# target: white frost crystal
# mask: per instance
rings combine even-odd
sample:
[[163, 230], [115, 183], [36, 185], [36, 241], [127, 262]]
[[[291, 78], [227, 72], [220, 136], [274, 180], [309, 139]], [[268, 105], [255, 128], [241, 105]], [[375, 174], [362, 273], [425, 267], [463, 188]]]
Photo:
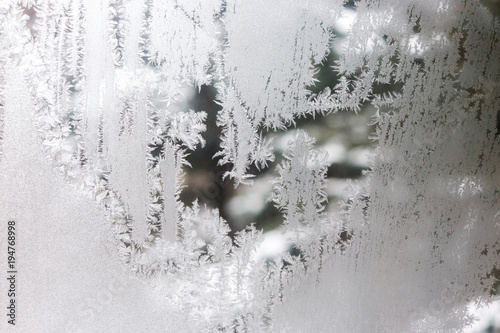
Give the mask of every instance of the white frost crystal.
[[[356, 16], [343, 43], [345, 49], [329, 73], [337, 84], [315, 95], [307, 89], [316, 82], [316, 69], [330, 52], [337, 20], [343, 20], [345, 1], [135, 0], [59, 0], [22, 1], [6, 0], [0, 3], [0, 245], [6, 247], [8, 220], [17, 221], [18, 309], [15, 328], [2, 318], [1, 332], [164, 332], [239, 331], [366, 332], [457, 332], [474, 322], [466, 307], [472, 301], [479, 305], [492, 301], [493, 271], [500, 266], [500, 22], [479, 1], [356, 0]], [[225, 175], [243, 186], [252, 185], [252, 165], [263, 170], [278, 160], [269, 199], [283, 214], [283, 234], [301, 253], [283, 252], [267, 263], [255, 258], [264, 235], [252, 225], [230, 237], [230, 229], [218, 210], [181, 202], [184, 172], [190, 166], [185, 156], [205, 145], [208, 113], [175, 107], [186, 85], [200, 86], [214, 84], [220, 109], [216, 121], [222, 132], [216, 159], [229, 167]], [[370, 171], [362, 181], [352, 182], [341, 214], [327, 211], [327, 153], [315, 147], [315, 138], [297, 129], [281, 159], [276, 158], [272, 134], [293, 127], [301, 117], [313, 117], [320, 122], [325, 113], [358, 111], [368, 103], [376, 110], [374, 139], [376, 146], [370, 157]], [[6, 267], [7, 256], [2, 253], [0, 265]], [[0, 305], [5, 310], [7, 297], [1, 296]]]

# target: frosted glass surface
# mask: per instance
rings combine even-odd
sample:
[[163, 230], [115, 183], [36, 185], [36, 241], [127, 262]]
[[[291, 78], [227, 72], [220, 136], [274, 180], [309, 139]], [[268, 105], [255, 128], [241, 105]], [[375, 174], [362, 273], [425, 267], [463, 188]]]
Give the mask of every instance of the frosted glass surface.
[[[497, 8], [490, 2], [360, 0], [353, 5], [340, 0], [296, 2], [284, 1], [65, 0], [7, 1], [0, 3], [0, 282], [1, 332], [461, 332], [476, 321], [469, 309], [472, 303], [480, 307], [498, 299], [500, 259], [500, 28]], [[268, 235], [251, 223], [238, 232], [230, 228], [224, 211], [204, 204], [202, 194], [188, 200], [182, 196], [194, 182], [189, 157], [209, 146], [220, 169], [221, 179], [258, 197], [259, 206], [245, 201], [248, 212], [270, 204], [278, 216], [278, 228]], [[347, 113], [360, 117], [367, 110], [373, 113], [372, 122], [361, 125], [363, 134], [370, 125], [373, 150], [357, 160], [367, 164], [360, 179], [342, 182], [345, 189], [335, 211], [329, 203], [335, 182], [328, 178], [333, 162], [346, 153], [343, 146], [309, 124], [327, 122], [329, 115]], [[216, 90], [213, 102], [220, 110], [190, 110], [189, 88]], [[212, 127], [219, 127], [216, 142], [206, 142]], [[268, 248], [270, 239], [281, 240], [275, 254]], [[238, 199], [227, 206], [239, 208]], [[350, 28], [337, 28], [347, 20]]]
[[[155, 292], [154, 285], [128, 273], [124, 265], [118, 260], [111, 247], [111, 235], [109, 226], [102, 211], [95, 201], [85, 196], [74, 186], [66, 183], [52, 167], [49, 160], [44, 156], [34, 125], [33, 109], [27, 89], [16, 71], [10, 70], [7, 76], [5, 114], [5, 124], [3, 146], [5, 152], [0, 163], [0, 209], [2, 221], [2, 248], [7, 248], [6, 239], [7, 220], [16, 221], [17, 308], [15, 329], [2, 320], [0, 326], [2, 332], [162, 332], [199, 331], [180, 309], [173, 306], [161, 293]], [[7, 285], [6, 279], [2, 279], [1, 291], [4, 296]], [[1, 259], [2, 268], [7, 267], [6, 258], [4, 254]], [[6, 309], [6, 297], [1, 298], [2, 309]]]

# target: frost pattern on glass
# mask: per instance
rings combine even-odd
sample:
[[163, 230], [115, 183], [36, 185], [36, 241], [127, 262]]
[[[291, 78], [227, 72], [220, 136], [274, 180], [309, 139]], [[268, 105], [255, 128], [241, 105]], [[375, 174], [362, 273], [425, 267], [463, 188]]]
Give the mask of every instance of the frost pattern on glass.
[[[337, 90], [341, 100], [362, 102], [371, 95], [378, 111], [374, 121], [378, 126], [374, 137], [378, 145], [372, 156], [371, 172], [365, 182], [353, 185], [351, 197], [347, 200], [348, 214], [344, 221], [346, 229], [352, 237], [342, 250], [329, 258], [322, 272], [313, 271], [302, 285], [303, 291], [288, 291], [289, 302], [282, 302], [274, 323], [285, 330], [386, 331], [390, 322], [390, 331], [447, 332], [458, 330], [472, 320], [467, 311], [467, 302], [473, 299], [480, 303], [487, 302], [494, 279], [490, 272], [499, 265], [500, 243], [498, 217], [500, 206], [499, 180], [500, 142], [496, 125], [500, 99], [498, 61], [500, 53], [499, 24], [484, 8], [460, 1], [435, 3], [367, 1], [359, 3], [352, 34], [348, 38], [346, 54], [338, 63], [338, 70], [346, 75], [346, 89]], [[381, 96], [371, 93], [373, 83], [401, 82], [403, 89]], [[321, 304], [304, 314], [304, 304], [312, 305]], [[353, 70], [360, 67], [364, 68], [359, 74]], [[413, 28], [417, 23], [419, 32], [415, 33]]]
[[173, 0], [167, 1], [151, 1], [151, 28], [150, 32], [151, 56], [154, 62], [159, 65], [163, 81], [170, 82], [173, 90], [180, 82], [193, 80], [200, 85], [209, 82], [208, 68], [210, 67], [210, 56], [217, 51], [218, 46], [217, 39], [217, 26], [214, 19], [221, 9], [221, 0], [215, 0], [205, 1]]
[[274, 181], [274, 191], [270, 199], [275, 203], [276, 207], [284, 212], [284, 224], [290, 228], [295, 229], [302, 225], [313, 225], [321, 222], [327, 198], [325, 191], [326, 184], [325, 179], [328, 165], [327, 160], [328, 154], [324, 151], [317, 151], [313, 150], [314, 144], [314, 139], [309, 138], [305, 132], [299, 131], [294, 138], [289, 144], [289, 148], [284, 155], [285, 160], [277, 167], [280, 177]]
[[29, 37], [26, 28], [26, 24], [27, 18], [23, 14], [22, 8], [18, 6], [14, 6], [8, 2], [5, 2], [0, 5], [0, 91], [0, 161], [3, 154], [4, 126], [5, 110], [6, 98], [5, 94], [6, 86], [6, 81], [7, 69], [13, 66], [25, 64], [29, 54], [30, 46], [23, 46], [29, 43]]
[[[498, 124], [500, 105], [500, 24], [484, 6], [472, 1], [415, 1], [363, 0], [356, 3], [356, 18], [345, 44], [345, 51], [332, 70], [339, 84], [314, 96], [307, 88], [315, 82], [313, 67], [323, 61], [334, 38], [330, 28], [342, 15], [343, 1], [263, 1], [50, 0], [3, 3], [0, 8], [0, 159], [4, 142], [17, 138], [4, 138], [6, 68], [15, 67], [22, 75], [9, 74], [17, 89], [26, 84], [34, 110], [30, 110], [41, 148], [63, 180], [96, 201], [110, 224], [116, 257], [175, 306], [181, 306], [205, 330], [269, 331], [454, 331], [472, 322], [465, 307], [470, 300], [487, 303], [494, 280], [491, 270], [500, 267], [500, 144]], [[252, 225], [230, 238], [228, 226], [217, 210], [201, 207], [197, 201], [185, 206], [180, 200], [187, 153], [204, 145], [207, 113], [174, 108], [185, 85], [215, 84], [222, 109], [217, 116], [217, 123], [222, 129], [219, 163], [232, 165], [225, 176], [234, 178], [236, 184], [251, 185], [250, 165], [266, 168], [274, 161], [273, 142], [264, 134], [289, 128], [300, 117], [342, 111], [357, 111], [367, 102], [377, 108], [371, 169], [366, 180], [352, 183], [341, 215], [326, 214], [326, 189], [327, 153], [315, 148], [315, 139], [297, 130], [277, 168], [270, 199], [283, 214], [284, 236], [298, 248], [300, 256], [284, 252], [268, 263], [255, 259], [263, 234]], [[30, 163], [28, 156], [9, 153], [9, 162]], [[387, 83], [400, 88], [379, 95], [376, 88]], [[34, 10], [34, 26], [30, 26], [25, 9]]]
[[[295, 123], [296, 118], [314, 113], [318, 110], [309, 100], [310, 94], [305, 87], [314, 83], [314, 74], [313, 65], [321, 63], [328, 53], [331, 37], [328, 28], [340, 12], [342, 1], [314, 1], [306, 3], [290, 3], [286, 1], [251, 1], [227, 1], [224, 19], [225, 27], [227, 31], [227, 48], [223, 55], [223, 63], [220, 69], [223, 80], [218, 87], [223, 109], [219, 118], [219, 125], [223, 127], [221, 163], [233, 163], [233, 170], [226, 174], [239, 182], [251, 184], [249, 180], [253, 176], [245, 172], [252, 163], [261, 168], [269, 161], [273, 161], [274, 157], [266, 142], [261, 140], [258, 133], [263, 129], [283, 129]], [[283, 8], [287, 8], [287, 15], [282, 15]], [[229, 141], [234, 137], [238, 137], [237, 141]]]

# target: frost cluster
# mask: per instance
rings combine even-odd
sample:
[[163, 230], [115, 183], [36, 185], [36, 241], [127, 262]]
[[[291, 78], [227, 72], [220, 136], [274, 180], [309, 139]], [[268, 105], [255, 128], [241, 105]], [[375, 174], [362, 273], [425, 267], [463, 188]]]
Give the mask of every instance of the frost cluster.
[[[110, 320], [127, 313], [122, 306], [140, 291], [153, 314], [162, 309], [185, 331], [382, 332], [458, 332], [475, 320], [467, 312], [468, 302], [489, 303], [496, 269], [500, 268], [500, 21], [478, 1], [355, 0], [356, 16], [343, 43], [344, 51], [329, 72], [339, 83], [315, 95], [307, 89], [316, 82], [316, 69], [329, 53], [335, 38], [332, 27], [346, 15], [344, 0], [287, 1], [283, 0], [4, 0], [0, 6], [0, 173], [11, 175], [16, 169], [38, 179], [39, 188], [54, 191], [51, 178], [58, 178], [55, 184], [71, 185], [73, 195], [52, 204], [51, 209], [61, 214], [73, 206], [75, 216], [89, 216], [80, 196], [92, 199], [108, 225], [110, 247], [91, 261], [117, 259], [127, 268], [118, 276], [135, 276], [133, 288], [112, 289], [113, 302], [122, 305], [98, 312]], [[252, 170], [270, 167], [277, 157], [271, 133], [292, 128], [300, 117], [321, 117], [331, 112], [356, 112], [369, 103], [376, 109], [370, 170], [364, 180], [352, 183], [339, 216], [325, 210], [328, 156], [305, 131], [296, 131], [276, 168], [269, 199], [283, 213], [283, 232], [300, 254], [283, 253], [269, 262], [255, 259], [264, 235], [252, 225], [230, 237], [230, 229], [218, 210], [201, 207], [196, 200], [189, 205], [180, 201], [188, 154], [204, 145], [207, 113], [175, 108], [185, 85], [215, 85], [221, 110], [216, 116], [221, 132], [220, 149], [214, 156], [238, 186], [252, 186]], [[9, 203], [13, 193], [29, 193], [29, 188], [4, 176], [0, 181], [0, 197]], [[84, 240], [95, 233], [94, 222], [82, 221], [72, 226]], [[32, 195], [28, 206], [46, 205], [43, 195]], [[32, 213], [19, 208], [15, 218], [32, 222]], [[84, 327], [82, 316], [74, 315], [69, 328]], [[164, 331], [169, 324], [155, 317], [155, 331]], [[49, 237], [27, 230], [26, 239]], [[26, 326], [45, 318], [41, 309]], [[72, 246], [57, 249], [56, 253], [73, 253]], [[94, 249], [82, 248], [82, 254], [95, 255]], [[77, 294], [66, 306], [81, 302]], [[93, 262], [81, 262], [82, 267], [91, 267]], [[37, 328], [24, 326], [26, 332]]]

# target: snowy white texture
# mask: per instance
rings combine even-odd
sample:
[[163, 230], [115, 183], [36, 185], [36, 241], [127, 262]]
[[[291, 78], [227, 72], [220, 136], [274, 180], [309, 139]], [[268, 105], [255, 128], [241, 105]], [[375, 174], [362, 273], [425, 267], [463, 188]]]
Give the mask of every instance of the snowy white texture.
[[[492, 270], [500, 267], [500, 148], [498, 122], [500, 103], [500, 22], [477, 2], [462, 1], [364, 0], [356, 3], [356, 14], [345, 41], [345, 49], [331, 74], [339, 83], [315, 96], [306, 90], [314, 81], [314, 69], [328, 53], [333, 37], [330, 28], [345, 17], [342, 1], [169, 1], [138, 0], [64, 1], [4, 2], [0, 6], [0, 190], [1, 220], [17, 220], [20, 230], [19, 261], [24, 270], [19, 297], [28, 316], [19, 319], [22, 332], [65, 330], [151, 331], [396, 331], [401, 332], [460, 331], [474, 320], [467, 310], [470, 301], [487, 304], [494, 281]], [[249, 166], [266, 167], [274, 160], [273, 143], [263, 133], [292, 126], [297, 117], [342, 110], [357, 111], [368, 102], [376, 108], [374, 141], [378, 144], [370, 158], [370, 173], [362, 183], [352, 183], [342, 215], [329, 215], [325, 209], [327, 154], [314, 147], [314, 139], [299, 131], [292, 135], [282, 161], [277, 166], [271, 199], [283, 212], [284, 240], [300, 250], [300, 256], [284, 252], [268, 263], [257, 258], [263, 234], [251, 226], [230, 239], [228, 226], [217, 210], [179, 201], [187, 152], [203, 145], [206, 114], [172, 107], [182, 96], [182, 85], [215, 83], [221, 108], [217, 123], [222, 129], [219, 163], [233, 165], [227, 175], [242, 184], [250, 184]], [[36, 20], [31, 28], [25, 9], [33, 4]], [[375, 93], [380, 85], [400, 86], [383, 95]], [[1, 242], [5, 241], [5, 228], [0, 230]], [[105, 281], [119, 281], [112, 285], [101, 284]]]
[[156, 1], [150, 1], [151, 28], [150, 32], [151, 54], [152, 60], [160, 66], [165, 81], [171, 82], [173, 89], [176, 84], [192, 80], [201, 85], [209, 82], [209, 75], [206, 71], [210, 65], [210, 57], [217, 49], [217, 28], [214, 19], [221, 7], [221, 0], [200, 1], [178, 0]]
[[[304, 289], [302, 295], [290, 291], [290, 302], [283, 302], [276, 318], [289, 329], [346, 331], [386, 331], [388, 321], [392, 331], [455, 331], [470, 321], [466, 303], [472, 298], [481, 303], [488, 298], [493, 279], [489, 272], [499, 265], [499, 178], [498, 167], [500, 154], [496, 123], [498, 115], [498, 70], [488, 64], [497, 62], [499, 49], [498, 24], [483, 8], [457, 2], [435, 3], [435, 11], [427, 5], [412, 2], [410, 21], [418, 19], [427, 50], [420, 55], [410, 51], [413, 46], [406, 42], [412, 34], [412, 26], [408, 26], [408, 5], [400, 2], [396, 5], [388, 2], [360, 2], [356, 21], [348, 41], [352, 45], [338, 65], [346, 73], [361, 65], [365, 69], [339, 91], [345, 102], [353, 98], [363, 101], [370, 93], [372, 82], [388, 83], [392, 79], [404, 84], [403, 89], [393, 96], [375, 96], [374, 104], [379, 108], [376, 119], [378, 146], [372, 158], [371, 172], [365, 183], [354, 186], [346, 225], [353, 238], [342, 254], [328, 259], [333, 262], [319, 274], [319, 283]], [[460, 44], [474, 43], [483, 39], [491, 47], [489, 51], [472, 49], [460, 62]], [[363, 31], [379, 31], [389, 42], [373, 41], [370, 36], [367, 45]], [[474, 81], [469, 73], [472, 66], [475, 73], [484, 73], [484, 79]], [[303, 316], [304, 304], [319, 305]], [[428, 38], [444, 30], [446, 38]], [[369, 54], [363, 51], [369, 43], [372, 49]], [[477, 22], [468, 20], [471, 16], [482, 18]], [[447, 12], [453, 7], [453, 17]], [[494, 248], [495, 255], [488, 255]]]
[[[177, 331], [194, 332], [202, 330], [181, 311], [162, 295], [154, 292], [152, 288], [139, 277], [131, 275], [120, 262], [116, 261], [110, 235], [109, 222], [101, 208], [94, 200], [82, 195], [80, 190], [63, 180], [47, 159], [41, 148], [32, 105], [24, 77], [17, 71], [10, 70], [6, 78], [6, 119], [4, 147], [5, 155], [0, 164], [0, 210], [2, 219], [8, 218], [16, 222], [18, 275], [16, 300], [18, 309], [15, 328], [2, 319], [0, 326], [2, 332], [105, 332], [164, 331]], [[1, 245], [6, 247], [6, 228], [3, 227]], [[2, 290], [7, 290], [6, 280], [2, 279], [0, 286]], [[2, 267], [7, 267], [5, 255], [0, 260]], [[2, 297], [0, 303], [6, 308], [6, 297]]]
[[[329, 50], [330, 35], [327, 28], [333, 20], [333, 14], [341, 9], [341, 1], [315, 1], [308, 3], [281, 1], [228, 1], [225, 18], [229, 48], [223, 64], [229, 78], [236, 88], [236, 92], [242, 104], [246, 106], [249, 118], [258, 126], [262, 125], [267, 127], [278, 128], [293, 122], [295, 117], [309, 111], [306, 86], [313, 82], [312, 64], [320, 63]], [[283, 8], [286, 8], [287, 14], [283, 15]]]
[[313, 150], [315, 141], [302, 131], [298, 131], [294, 138], [289, 143], [289, 149], [285, 152], [283, 156], [285, 160], [277, 167], [280, 177], [273, 181], [274, 185], [274, 191], [270, 199], [275, 203], [276, 207], [283, 211], [285, 219], [284, 223], [291, 229], [295, 229], [302, 225], [312, 225], [320, 223], [327, 198], [325, 191], [325, 179], [328, 163], [327, 165], [328, 154], [324, 151]]
[[[227, 1], [224, 22], [227, 33], [227, 48], [224, 53], [222, 71], [227, 83], [219, 86], [219, 97], [223, 106], [218, 126], [223, 126], [223, 140], [221, 153], [224, 157], [220, 162], [233, 164], [233, 170], [227, 174], [238, 182], [249, 183], [248, 179], [253, 177], [245, 172], [253, 162], [259, 167], [267, 166], [267, 161], [273, 161], [274, 157], [267, 147], [268, 143], [262, 142], [257, 134], [261, 128], [282, 129], [294, 123], [297, 117], [313, 114], [317, 111], [310, 102], [307, 87], [315, 82], [313, 66], [322, 62], [328, 53], [332, 36], [328, 28], [341, 13], [342, 1], [313, 1], [304, 3], [284, 1], [244, 1]], [[283, 15], [283, 8], [286, 8], [287, 14]], [[231, 140], [237, 146], [232, 146]]]
[[492, 327], [500, 327], [500, 318], [498, 315], [500, 312], [500, 300], [497, 300], [485, 306], [477, 306], [473, 303], [469, 304], [469, 312], [478, 318], [479, 320], [475, 322], [472, 326], [465, 329], [464, 332], [467, 333], [478, 333], [483, 332]]

